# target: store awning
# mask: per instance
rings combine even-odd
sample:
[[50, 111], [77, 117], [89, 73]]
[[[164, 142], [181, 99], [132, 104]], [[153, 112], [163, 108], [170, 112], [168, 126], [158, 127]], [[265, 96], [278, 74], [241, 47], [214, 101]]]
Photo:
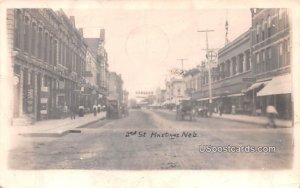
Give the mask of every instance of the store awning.
[[235, 93], [237, 94], [231, 94], [227, 96], [229, 97], [237, 97], [245, 95], [242, 93]]
[[287, 75], [275, 77], [260, 91], [257, 94], [257, 96], [277, 95], [280, 94], [288, 94], [292, 92], [292, 81], [291, 74], [287, 74]]
[[210, 99], [208, 98], [200, 98], [202, 99], [197, 99], [197, 101], [204, 101]]
[[[202, 101], [209, 100], [209, 98], [200, 98], [202, 99], [197, 99], [197, 101]], [[212, 97], [212, 99], [216, 99], [221, 97], [219, 96], [214, 96], [216, 97]]]
[[264, 82], [260, 82], [252, 84], [251, 86], [243, 91], [245, 93], [260, 87], [263, 86], [264, 86], [270, 81], [266, 81]]

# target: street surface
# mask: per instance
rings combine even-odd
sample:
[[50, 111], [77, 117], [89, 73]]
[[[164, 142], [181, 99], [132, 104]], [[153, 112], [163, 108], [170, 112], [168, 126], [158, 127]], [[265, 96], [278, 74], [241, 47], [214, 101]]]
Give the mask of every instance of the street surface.
[[[22, 137], [23, 143], [18, 147], [9, 151], [9, 166], [13, 169], [77, 169], [132, 170], [193, 169], [197, 170], [206, 169], [253, 169], [257, 170], [282, 169], [288, 169], [292, 167], [293, 155], [293, 147], [292, 128], [268, 129], [261, 125], [249, 124], [214, 118], [199, 118], [195, 121], [175, 121], [175, 112], [164, 110], [131, 110], [129, 116], [120, 119], [110, 120], [101, 120], [96, 123], [80, 128], [81, 133], [71, 133], [61, 137]], [[204, 153], [200, 152], [200, 145], [223, 146], [276, 146], [276, 151], [272, 153], [260, 153], [216, 152]]]

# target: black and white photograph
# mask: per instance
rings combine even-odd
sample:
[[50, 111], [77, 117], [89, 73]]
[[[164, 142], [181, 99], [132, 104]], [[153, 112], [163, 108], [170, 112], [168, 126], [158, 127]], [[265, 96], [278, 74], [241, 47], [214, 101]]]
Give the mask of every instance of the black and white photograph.
[[[296, 66], [299, 53], [294, 51], [300, 47], [296, 41], [299, 30], [296, 25], [298, 4], [281, 6], [230, 6], [233, 2], [216, 7], [195, 1], [157, 1], [66, 1], [61, 6], [58, 2], [50, 4], [15, 6], [7, 2], [1, 8], [1, 35], [5, 32], [1, 55], [5, 54], [1, 63], [1, 93], [8, 93], [1, 98], [1, 149], [5, 154], [1, 158], [8, 174], [0, 178], [0, 187], [76, 187], [76, 182], [72, 184], [56, 184], [53, 179], [56, 172], [65, 178], [72, 173], [107, 173], [114, 177], [114, 172], [118, 173], [115, 183], [112, 177], [103, 184], [95, 184], [97, 177], [91, 178], [89, 184], [77, 184], [81, 187], [202, 187], [199, 183], [188, 185], [178, 177], [186, 172], [196, 179], [196, 173], [201, 173], [207, 181], [206, 173], [255, 173], [256, 181], [250, 182], [250, 175], [236, 175], [236, 184], [218, 183], [213, 180], [204, 187], [246, 187], [252, 183], [253, 187], [300, 187], [298, 161], [296, 132], [298, 119], [296, 86], [299, 81]], [[126, 173], [144, 174], [139, 179], [129, 184], [126, 179]], [[160, 180], [162, 173], [177, 173], [166, 182]], [[30, 175], [31, 181], [26, 182], [26, 172], [30, 174], [44, 174], [41, 179]], [[52, 172], [52, 181], [47, 181], [47, 172]], [[283, 171], [288, 173], [277, 178]], [[18, 182], [12, 177], [19, 175]], [[146, 171], [152, 174], [148, 179]], [[102, 181], [106, 174], [101, 174]]]

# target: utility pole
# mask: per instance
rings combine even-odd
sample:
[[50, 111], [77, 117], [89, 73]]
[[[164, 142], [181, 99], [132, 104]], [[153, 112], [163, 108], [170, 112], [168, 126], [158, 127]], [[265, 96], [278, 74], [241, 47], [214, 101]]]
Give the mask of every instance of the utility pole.
[[180, 61], [181, 61], [182, 75], [183, 73], [184, 70], [183, 69], [183, 62], [189, 59], [183, 58], [179, 58], [181, 59], [176, 59]]
[[196, 32], [205, 32], [206, 36], [206, 59], [208, 71], [208, 75], [209, 89], [209, 108], [208, 106], [210, 114], [211, 116], [212, 100], [212, 92], [211, 75], [211, 60], [209, 58], [209, 53], [210, 49], [209, 51], [208, 38], [208, 32], [212, 32], [215, 30], [199, 30]]

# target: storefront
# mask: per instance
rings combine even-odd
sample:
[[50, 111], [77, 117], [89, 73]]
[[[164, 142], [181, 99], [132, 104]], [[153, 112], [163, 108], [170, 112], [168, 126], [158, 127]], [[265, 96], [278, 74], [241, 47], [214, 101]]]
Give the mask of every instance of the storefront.
[[277, 109], [279, 118], [290, 119], [292, 118], [292, 106], [293, 108], [292, 101], [292, 87], [291, 85], [292, 81], [291, 74], [288, 74], [284, 75], [275, 77], [262, 89], [257, 93], [257, 97], [260, 98], [261, 104], [263, 109], [264, 109], [269, 105], [273, 105]]

